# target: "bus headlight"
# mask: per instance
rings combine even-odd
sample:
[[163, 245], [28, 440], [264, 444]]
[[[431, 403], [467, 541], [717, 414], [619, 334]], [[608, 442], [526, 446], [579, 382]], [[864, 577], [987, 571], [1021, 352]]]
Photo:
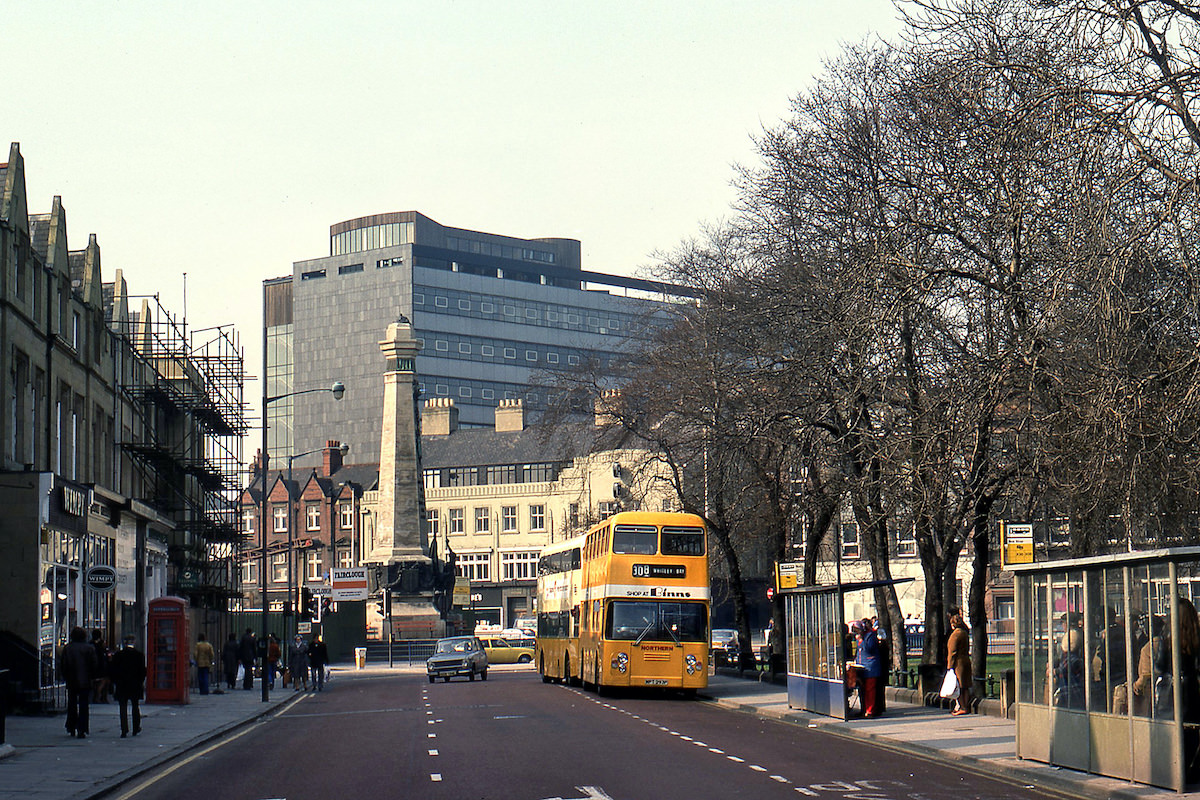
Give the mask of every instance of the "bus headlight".
[[702, 668], [702, 664], [695, 655], [690, 654], [686, 656], [685, 661], [686, 668], [689, 675], [693, 674], [697, 671]]
[[618, 652], [612, 660], [612, 668], [623, 674], [627, 671], [629, 659], [628, 653], [623, 652]]

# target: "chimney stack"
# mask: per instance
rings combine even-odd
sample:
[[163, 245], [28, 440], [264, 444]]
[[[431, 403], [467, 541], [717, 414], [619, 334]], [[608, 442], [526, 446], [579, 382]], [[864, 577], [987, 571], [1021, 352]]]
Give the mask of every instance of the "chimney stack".
[[505, 399], [500, 401], [495, 413], [495, 431], [500, 432], [519, 432], [524, 430], [524, 422], [523, 401], [519, 399]]
[[422, 435], [449, 435], [458, 429], [459, 411], [455, 405], [453, 398], [432, 398], [425, 401], [421, 424]]
[[323, 450], [323, 477], [329, 477], [341, 469], [343, 465], [343, 458], [341, 450], [341, 443], [336, 440], [327, 440], [326, 444]]

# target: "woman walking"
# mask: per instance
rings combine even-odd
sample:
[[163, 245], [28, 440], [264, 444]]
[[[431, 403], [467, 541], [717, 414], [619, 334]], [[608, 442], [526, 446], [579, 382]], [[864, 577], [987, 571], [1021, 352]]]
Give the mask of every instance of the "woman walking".
[[960, 610], [955, 610], [950, 617], [951, 632], [948, 642], [948, 656], [947, 669], [954, 671], [959, 685], [959, 692], [952, 715], [964, 715], [970, 713], [971, 706], [972, 668], [969, 647], [969, 634]]

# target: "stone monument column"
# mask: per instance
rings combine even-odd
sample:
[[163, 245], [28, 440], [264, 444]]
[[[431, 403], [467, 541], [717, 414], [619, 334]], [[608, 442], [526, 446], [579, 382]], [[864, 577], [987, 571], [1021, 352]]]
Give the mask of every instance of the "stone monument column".
[[376, 532], [374, 546], [365, 561], [379, 564], [430, 563], [423, 537], [420, 506], [421, 478], [418, 458], [417, 423], [415, 400], [415, 357], [418, 349], [409, 320], [402, 315], [397, 321], [390, 324], [379, 346], [385, 358], [384, 391]]

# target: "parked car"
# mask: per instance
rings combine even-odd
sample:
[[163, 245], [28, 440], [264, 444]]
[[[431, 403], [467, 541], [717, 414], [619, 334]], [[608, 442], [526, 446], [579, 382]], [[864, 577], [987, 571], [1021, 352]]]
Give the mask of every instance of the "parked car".
[[532, 663], [534, 656], [534, 650], [532, 646], [526, 646], [501, 638], [483, 638], [482, 642], [489, 664], [521, 664]]
[[467, 676], [472, 682], [478, 673], [482, 680], [487, 680], [488, 658], [480, 639], [474, 636], [461, 636], [437, 640], [433, 654], [426, 661], [428, 679], [432, 683], [440, 676], [447, 683], [454, 676]]
[[713, 629], [711, 635], [711, 653], [712, 663], [717, 666], [724, 666], [732, 664], [737, 664], [739, 655], [739, 639], [737, 631], [733, 629]]

